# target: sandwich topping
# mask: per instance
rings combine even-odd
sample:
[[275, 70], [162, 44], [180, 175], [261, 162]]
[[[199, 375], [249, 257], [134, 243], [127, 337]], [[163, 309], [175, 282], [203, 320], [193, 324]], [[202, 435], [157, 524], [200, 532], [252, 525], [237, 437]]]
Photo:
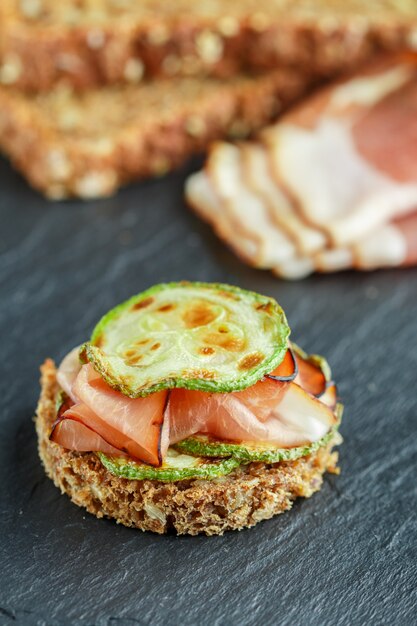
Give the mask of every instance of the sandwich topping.
[[273, 299], [230, 286], [199, 283], [172, 283], [157, 286], [123, 303], [104, 316], [93, 332], [91, 341], [70, 352], [60, 365], [57, 379], [62, 392], [51, 440], [65, 448], [80, 452], [96, 452], [107, 469], [118, 476], [135, 479], [179, 480], [187, 478], [211, 478], [228, 473], [242, 463], [256, 460], [270, 462], [294, 459], [307, 454], [330, 441], [340, 420], [336, 386], [331, 380], [329, 367], [322, 357], [308, 355], [288, 340], [289, 328], [283, 311]]

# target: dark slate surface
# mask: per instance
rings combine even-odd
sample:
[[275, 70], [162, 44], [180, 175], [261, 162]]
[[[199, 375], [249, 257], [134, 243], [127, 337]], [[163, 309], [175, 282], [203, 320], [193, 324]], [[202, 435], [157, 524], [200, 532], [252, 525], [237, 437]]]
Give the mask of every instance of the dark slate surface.
[[[1, 526], [0, 623], [119, 626], [216, 624], [220, 625], [271, 624], [323, 625], [384, 624], [407, 626], [416, 622], [417, 551], [416, 542], [416, 467], [417, 271], [389, 271], [366, 275], [349, 273], [290, 284], [242, 266], [183, 205], [181, 191], [185, 172], [157, 181], [132, 186], [113, 199], [89, 203], [48, 204], [26, 186], [3, 160], [0, 164], [1, 253], [0, 258], [0, 311], [2, 347], [0, 462], [2, 495]], [[327, 478], [322, 491], [309, 500], [298, 502], [290, 512], [245, 531], [216, 538], [162, 537], [120, 527], [110, 521], [99, 521], [76, 507], [45, 478], [37, 455], [32, 416], [38, 395], [38, 365], [48, 354], [58, 360], [72, 347], [87, 337], [99, 316], [120, 301], [154, 283], [183, 278], [234, 283], [275, 296], [286, 309], [295, 339], [307, 349], [328, 355], [346, 405], [341, 454], [342, 476]]]

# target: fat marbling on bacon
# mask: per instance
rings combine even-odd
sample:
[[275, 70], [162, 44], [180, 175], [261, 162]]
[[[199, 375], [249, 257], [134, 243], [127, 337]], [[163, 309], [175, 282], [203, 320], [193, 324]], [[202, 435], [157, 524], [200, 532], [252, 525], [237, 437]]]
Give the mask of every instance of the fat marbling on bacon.
[[260, 134], [258, 142], [218, 143], [212, 147], [203, 170], [191, 176], [187, 181], [186, 194], [189, 203], [242, 258], [255, 267], [266, 268], [285, 278], [300, 278], [314, 271], [334, 271], [353, 267], [366, 270], [389, 266], [411, 265], [417, 263], [417, 54], [405, 53], [381, 60], [354, 76], [322, 89]]

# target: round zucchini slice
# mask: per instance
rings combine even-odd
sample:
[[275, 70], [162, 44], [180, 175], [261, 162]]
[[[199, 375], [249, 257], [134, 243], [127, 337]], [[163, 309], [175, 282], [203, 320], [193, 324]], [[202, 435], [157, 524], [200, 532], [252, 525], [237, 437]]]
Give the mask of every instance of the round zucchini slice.
[[219, 459], [205, 458], [201, 458], [181, 453], [169, 447], [166, 457], [162, 466], [158, 468], [136, 462], [130, 459], [122, 457], [110, 456], [100, 452], [96, 453], [107, 470], [116, 476], [129, 479], [140, 480], [156, 480], [166, 482], [178, 481], [188, 479], [210, 479], [228, 474], [234, 469], [240, 465], [240, 461], [236, 458], [223, 458]]
[[[292, 461], [304, 456], [311, 454], [327, 444], [335, 437], [338, 426], [335, 426], [319, 440], [308, 445], [291, 448], [279, 448], [271, 446], [261, 446], [255, 443], [238, 443], [216, 440], [204, 435], [193, 436], [175, 444], [175, 449], [182, 453], [194, 455], [198, 457], [204, 456], [209, 457], [231, 457], [237, 459], [240, 463], [255, 462], [274, 463], [282, 461]], [[341, 414], [342, 406], [338, 404], [340, 413]]]
[[242, 390], [255, 383], [279, 365], [287, 351], [289, 330], [285, 315], [274, 299], [224, 284], [180, 282], [158, 285], [126, 301], [105, 315], [94, 329], [91, 340], [81, 347], [81, 359], [90, 362], [110, 386], [132, 398], [143, 396], [164, 389], [178, 387], [209, 392], [228, 392]]

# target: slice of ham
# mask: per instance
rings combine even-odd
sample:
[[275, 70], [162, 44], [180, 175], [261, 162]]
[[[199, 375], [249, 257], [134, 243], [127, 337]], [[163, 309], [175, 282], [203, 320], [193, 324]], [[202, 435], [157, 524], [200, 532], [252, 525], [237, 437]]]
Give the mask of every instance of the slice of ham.
[[378, 228], [375, 232], [362, 239], [355, 245], [348, 248], [342, 248], [324, 251], [317, 254], [312, 260], [315, 270], [322, 272], [332, 272], [354, 268], [367, 271], [382, 268], [411, 266], [417, 264], [417, 211]]
[[298, 368], [298, 374], [295, 380], [295, 382], [312, 395], [316, 397], [320, 397], [325, 392], [327, 385], [326, 377], [322, 369], [315, 364], [297, 354], [296, 357]]
[[63, 391], [75, 402], [78, 400], [73, 393], [72, 387], [81, 368], [81, 363], [79, 359], [79, 345], [73, 349], [65, 356], [60, 365], [57, 374], [57, 381]]
[[[70, 450], [75, 450], [79, 452], [99, 451], [111, 454], [124, 455], [123, 451], [111, 445], [93, 429], [89, 428], [86, 424], [93, 424], [96, 419], [96, 415], [85, 405], [78, 403], [76, 405], [70, 395], [66, 392], [62, 398], [58, 409], [57, 418], [52, 428], [50, 436], [50, 440]], [[65, 387], [69, 388], [67, 377], [72, 379], [73, 375], [73, 368], [67, 367], [71, 361], [75, 362], [74, 355], [76, 350], [78, 362], [78, 347], [67, 355], [62, 362], [58, 372], [60, 379], [64, 381]]]
[[395, 216], [409, 212], [417, 205], [417, 182], [398, 182], [380, 172], [359, 153], [353, 141], [351, 129], [347, 125], [329, 117], [321, 119], [313, 132], [284, 122], [269, 140], [269, 148], [272, 161], [277, 173], [278, 182], [284, 185], [302, 212], [305, 220], [327, 233], [334, 247], [353, 244], [357, 238], [365, 235]]
[[337, 387], [335, 383], [331, 381], [326, 384], [326, 388], [322, 395], [320, 395], [320, 401], [327, 405], [334, 411], [337, 405]]
[[[64, 413], [62, 417], [80, 422], [93, 431], [109, 444], [135, 458], [156, 466], [160, 465], [169, 445], [169, 421], [164, 417], [168, 391], [158, 392], [144, 398], [131, 399], [108, 386], [90, 364], [82, 366], [73, 382], [73, 369], [69, 366], [74, 353], [70, 353], [63, 361], [58, 372], [61, 387], [69, 392], [76, 403]], [[82, 436], [80, 442], [80, 451], [85, 444]]]
[[[297, 375], [296, 362], [290, 348], [279, 367], [270, 374], [276, 378], [266, 377], [254, 385], [240, 392], [211, 394], [203, 392], [178, 389], [154, 393], [144, 398], [133, 399], [125, 396], [109, 387], [90, 364], [82, 366], [71, 388], [71, 395], [77, 399], [73, 405], [71, 399], [62, 405], [51, 435], [51, 440], [67, 448], [79, 451], [99, 450], [114, 454], [126, 454], [135, 459], [154, 465], [161, 465], [168, 446], [196, 433], [207, 433], [219, 438], [237, 441], [261, 442], [290, 447], [314, 441], [323, 436], [336, 421], [333, 411], [324, 403], [319, 401], [292, 380]], [[69, 361], [64, 359], [60, 378], [72, 377], [72, 368], [68, 368]], [[67, 379], [65, 385], [70, 387]]]
[[82, 452], [100, 451], [109, 454], [120, 456], [124, 455], [122, 451], [114, 447], [93, 430], [84, 425], [83, 423], [69, 417], [66, 418], [58, 422], [53, 428], [50, 438], [54, 443], [58, 443], [66, 449]]
[[[269, 416], [261, 421], [246, 404], [239, 399], [239, 394], [208, 394], [196, 391], [176, 390], [171, 394], [167, 411], [171, 425], [171, 442], [174, 443], [196, 433], [205, 433], [218, 438], [240, 442], [246, 441], [272, 444], [284, 447], [292, 447], [315, 441], [323, 436], [336, 421], [333, 411], [327, 406], [307, 393], [295, 383], [280, 383], [286, 386], [285, 393], [279, 394], [276, 403], [270, 407]], [[268, 381], [268, 385], [281, 385], [277, 382]]]
[[152, 465], [160, 465], [168, 447], [169, 441], [169, 421], [164, 416], [168, 391], [163, 391], [155, 393], [143, 398], [131, 399], [108, 386], [98, 373], [89, 364], [83, 366], [73, 386], [73, 391], [80, 402], [85, 404], [96, 417], [94, 424], [85, 424], [92, 428], [111, 444], [132, 456]]
[[291, 382], [297, 378], [298, 372], [298, 360], [293, 349], [291, 345], [289, 345], [288, 349], [283, 359], [277, 368], [268, 374], [266, 378], [277, 380], [281, 382]]

